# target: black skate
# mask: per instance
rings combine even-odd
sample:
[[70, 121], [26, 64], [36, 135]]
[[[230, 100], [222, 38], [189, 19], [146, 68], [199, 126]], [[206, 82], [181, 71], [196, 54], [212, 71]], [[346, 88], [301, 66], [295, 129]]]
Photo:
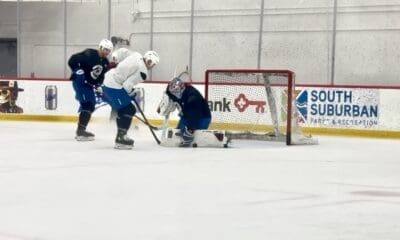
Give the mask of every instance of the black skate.
[[94, 134], [83, 129], [78, 129], [76, 133], [76, 135], [75, 139], [78, 141], [93, 141], [94, 139], [95, 134], [94, 136]]
[[134, 140], [128, 137], [126, 133], [126, 131], [119, 131], [116, 138], [115, 143], [115, 149], [132, 149], [134, 144]]

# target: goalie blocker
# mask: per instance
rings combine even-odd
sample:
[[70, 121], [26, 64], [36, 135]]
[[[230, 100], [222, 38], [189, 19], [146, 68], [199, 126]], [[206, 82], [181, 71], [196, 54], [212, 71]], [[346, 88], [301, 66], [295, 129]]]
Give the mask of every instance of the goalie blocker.
[[[230, 145], [231, 140], [225, 133], [224, 131], [200, 130], [196, 130], [194, 133], [194, 139], [192, 143], [191, 142], [191, 147], [217, 147], [215, 148], [222, 147], [226, 148]], [[179, 129], [167, 128], [167, 133], [165, 138], [161, 139], [161, 146], [170, 147], [178, 147], [182, 144], [182, 139], [181, 134]]]

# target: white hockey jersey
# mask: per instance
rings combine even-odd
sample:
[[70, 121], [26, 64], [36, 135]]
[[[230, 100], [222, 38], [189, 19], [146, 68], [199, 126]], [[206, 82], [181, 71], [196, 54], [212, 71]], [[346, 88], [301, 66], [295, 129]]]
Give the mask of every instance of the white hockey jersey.
[[123, 88], [129, 93], [132, 91], [133, 87], [139, 83], [144, 81], [148, 75], [148, 71], [142, 56], [141, 54], [136, 52], [132, 52], [132, 54], [127, 57], [119, 63], [116, 68], [110, 70], [105, 74], [104, 85], [110, 88], [119, 89]]
[[132, 51], [126, 48], [120, 48], [114, 51], [113, 50], [112, 56], [112, 60], [117, 63], [119, 63], [121, 62], [127, 57], [133, 53]]

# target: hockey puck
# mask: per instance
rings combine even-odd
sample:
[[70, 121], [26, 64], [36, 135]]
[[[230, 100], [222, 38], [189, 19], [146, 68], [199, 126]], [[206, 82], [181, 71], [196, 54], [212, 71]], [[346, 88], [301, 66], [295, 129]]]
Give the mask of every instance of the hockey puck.
[[197, 143], [193, 143], [192, 146], [193, 148], [197, 148], [198, 147]]

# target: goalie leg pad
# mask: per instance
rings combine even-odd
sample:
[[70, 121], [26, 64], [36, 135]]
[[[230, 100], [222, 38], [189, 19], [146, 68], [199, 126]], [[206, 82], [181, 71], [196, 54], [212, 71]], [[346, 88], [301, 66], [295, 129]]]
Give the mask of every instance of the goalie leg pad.
[[180, 129], [170, 128], [169, 127], [166, 131], [166, 135], [165, 138], [161, 138], [161, 142], [160, 145], [166, 147], [179, 147], [180, 143], [181, 145], [182, 139]]
[[194, 145], [194, 144], [198, 146], [199, 147], [228, 147], [228, 146], [230, 142], [230, 138], [227, 137], [224, 131], [208, 130], [196, 130], [194, 134], [195, 135], [194, 140], [192, 144]]
[[[228, 147], [230, 143], [230, 138], [226, 136], [224, 131], [201, 130], [196, 130], [193, 135], [195, 137], [189, 146], [196, 147]], [[181, 132], [179, 129], [169, 128], [167, 131], [166, 138], [161, 140], [161, 146], [170, 147], [178, 147], [183, 143]]]

